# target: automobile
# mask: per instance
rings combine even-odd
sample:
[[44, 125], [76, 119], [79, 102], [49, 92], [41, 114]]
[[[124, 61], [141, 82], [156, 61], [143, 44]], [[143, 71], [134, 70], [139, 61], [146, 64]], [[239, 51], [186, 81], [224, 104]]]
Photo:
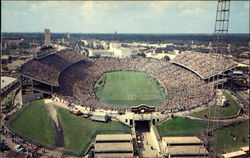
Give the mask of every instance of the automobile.
[[25, 152], [27, 150], [21, 145], [17, 145], [14, 147], [15, 151], [20, 152]]

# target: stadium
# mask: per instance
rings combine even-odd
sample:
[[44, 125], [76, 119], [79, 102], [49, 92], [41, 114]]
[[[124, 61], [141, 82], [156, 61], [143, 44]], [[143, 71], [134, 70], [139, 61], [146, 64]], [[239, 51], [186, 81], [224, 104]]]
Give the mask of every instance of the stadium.
[[[225, 58], [219, 57], [215, 57], [209, 54], [197, 53], [187, 53], [179, 55], [171, 62], [149, 58], [85, 58], [78, 52], [71, 50], [66, 50], [45, 57], [40, 59], [35, 59], [30, 61], [23, 65], [20, 70], [22, 81], [31, 81], [32, 85], [24, 84], [24, 93], [28, 98], [31, 91], [33, 96], [35, 94], [49, 95], [62, 100], [68, 104], [79, 105], [93, 110], [100, 109], [121, 112], [129, 112], [131, 106], [137, 106], [141, 104], [151, 105], [155, 106], [156, 111], [165, 112], [175, 110], [185, 110], [192, 109], [199, 106], [206, 105], [211, 101], [214, 96], [213, 87], [215, 85], [221, 84], [226, 81], [225, 74], [237, 66], [237, 64]], [[127, 93], [132, 93], [133, 96], [124, 100], [123, 106], [117, 104], [107, 103], [104, 98], [100, 99], [96, 94], [97, 87], [96, 83], [104, 73], [119, 72], [130, 72], [145, 73], [152, 77], [156, 80], [155, 85], [159, 85], [157, 90], [146, 95], [147, 88], [143, 89], [144, 85], [139, 89], [137, 93], [133, 94], [133, 90], [129, 92], [130, 88], [125, 83], [124, 88], [127, 87]], [[136, 97], [140, 97], [138, 104], [132, 104]], [[111, 99], [121, 100], [119, 95]], [[211, 82], [211, 78], [216, 76], [215, 82]], [[153, 93], [157, 93], [155, 102], [154, 100]], [[112, 96], [116, 92], [110, 92]], [[126, 104], [131, 101], [130, 105]], [[113, 91], [112, 87], [109, 91]], [[132, 74], [132, 79], [135, 79]], [[123, 75], [127, 76], [128, 74]]]
[[[198, 28], [199, 24], [210, 19], [195, 17], [196, 21], [192, 20], [196, 13], [210, 13], [212, 6], [200, 4], [184, 5], [173, 5], [175, 9], [161, 8], [155, 3], [148, 8], [144, 3], [141, 10], [146, 10], [141, 17], [137, 12], [130, 17], [124, 14], [121, 10], [130, 8], [128, 3], [121, 7], [112, 4], [113, 9], [106, 10], [104, 6], [94, 3], [86, 3], [79, 5], [81, 9], [77, 11], [78, 4], [72, 9], [63, 10], [58, 4], [40, 5], [32, 4], [30, 9], [26, 9], [25, 16], [45, 14], [51, 9], [65, 13], [76, 27], [67, 28], [68, 33], [62, 33], [63, 27], [53, 27], [53, 38], [48, 28], [44, 29], [44, 45], [42, 33], [4, 32], [2, 45], [4, 52], [3, 68], [4, 72], [1, 76], [1, 90], [5, 91], [1, 95], [1, 124], [0, 157], [46, 157], [123, 158], [146, 158], [221, 157], [225, 158], [242, 157], [249, 157], [249, 62], [249, 40], [247, 35], [229, 30], [229, 22], [230, 0], [218, 0], [214, 30], [214, 34], [194, 32], [209, 32], [210, 26]], [[98, 32], [105, 26], [105, 32], [118, 28], [120, 33], [74, 33], [79, 26], [79, 32], [86, 31], [90, 28]], [[47, 18], [38, 18], [39, 23], [46, 24], [53, 22], [61, 22], [62, 17], [57, 20], [43, 21]], [[247, 8], [245, 4], [237, 4], [235, 8], [240, 8], [244, 16]], [[171, 24], [176, 25], [176, 18], [183, 18], [184, 25], [175, 26], [171, 28]], [[115, 24], [110, 25], [111, 19], [121, 13], [122, 17], [114, 20]], [[236, 20], [234, 24], [240, 32], [244, 29], [235, 24], [246, 24]], [[163, 23], [160, 13], [169, 15]], [[63, 14], [47, 14], [49, 18], [56, 17]], [[17, 7], [8, 4], [3, 8], [8, 9]], [[132, 8], [138, 11], [137, 4], [133, 3]], [[90, 19], [94, 19], [98, 23], [95, 27]], [[117, 10], [118, 12], [110, 16], [107, 14]], [[133, 27], [126, 27], [126, 19], [130, 20], [127, 24]], [[80, 15], [84, 17], [79, 24]], [[125, 32], [124, 28], [133, 29]], [[175, 15], [170, 15], [173, 9]], [[16, 10], [21, 9], [19, 4]], [[93, 13], [98, 10], [100, 14]], [[38, 9], [35, 13], [34, 6]], [[75, 11], [76, 15], [71, 18]], [[194, 28], [191, 24], [196, 24]]]
[[[204, 117], [207, 113], [207, 108], [211, 107], [220, 114], [217, 109], [221, 106], [220, 98], [222, 94], [218, 92], [218, 88], [227, 86], [231, 72], [238, 69], [238, 64], [226, 56], [186, 51], [179, 54], [170, 61], [144, 57], [124, 58], [105, 57], [101, 58], [88, 57], [73, 49], [68, 49], [57, 51], [50, 48], [38, 52], [33, 59], [26, 62], [19, 68], [22, 99], [24, 106], [10, 121], [9, 128], [26, 140], [35, 144], [39, 144], [45, 148], [52, 149], [63, 147], [62, 153], [78, 156], [94, 153], [94, 157], [132, 157], [136, 156], [143, 157], [157, 157], [161, 154], [168, 158], [168, 154], [177, 156], [208, 156], [209, 148], [204, 148], [206, 139], [202, 138], [200, 132], [206, 133], [207, 121]], [[181, 136], [191, 144], [196, 142], [196, 146], [188, 146], [169, 149], [164, 149], [170, 140], [176, 141], [180, 138], [171, 137], [170, 136]], [[241, 107], [229, 104], [231, 105], [223, 110], [232, 109], [226, 116], [238, 115]], [[185, 113], [191, 114], [196, 111], [200, 115], [204, 113], [203, 120], [193, 120], [186, 117]], [[181, 138], [179, 144], [188, 145]], [[206, 112], [199, 113], [198, 109], [204, 109]], [[109, 143], [117, 143], [117, 148]], [[47, 137], [42, 133], [48, 133]], [[187, 148], [191, 150], [181, 151]], [[36, 119], [28, 119], [31, 117]]]

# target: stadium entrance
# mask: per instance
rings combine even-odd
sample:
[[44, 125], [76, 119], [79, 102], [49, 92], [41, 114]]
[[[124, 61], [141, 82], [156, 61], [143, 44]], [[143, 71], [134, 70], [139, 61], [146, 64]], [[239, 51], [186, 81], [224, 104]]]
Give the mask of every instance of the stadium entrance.
[[139, 121], [135, 121], [135, 130], [139, 132], [149, 132], [150, 131], [150, 127], [149, 124], [150, 126], [150, 121], [148, 120], [141, 120]]

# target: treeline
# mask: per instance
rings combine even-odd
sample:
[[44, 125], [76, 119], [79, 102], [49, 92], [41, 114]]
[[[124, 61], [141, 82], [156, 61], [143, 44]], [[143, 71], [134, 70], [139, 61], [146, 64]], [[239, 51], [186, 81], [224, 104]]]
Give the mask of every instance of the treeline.
[[[169, 42], [177, 44], [182, 44], [188, 42], [194, 41], [197, 43], [207, 43], [214, 40], [216, 37], [212, 34], [99, 34], [91, 33], [93, 34], [79, 33], [72, 33], [71, 32], [70, 37], [74, 39], [82, 39], [91, 38], [110, 41], [111, 40], [115, 40], [123, 42], [133, 42], [140, 41], [156, 43], [159, 42]], [[40, 33], [2, 33], [2, 39], [22, 39], [20, 38], [27, 39], [40, 40], [44, 40], [44, 33], [42, 32]], [[248, 46], [249, 38], [249, 34], [229, 34], [223, 37], [226, 40], [230, 43], [239, 46]], [[67, 38], [67, 33], [53, 33], [53, 31], [51, 36], [52, 40], [54, 40], [63, 38]]]

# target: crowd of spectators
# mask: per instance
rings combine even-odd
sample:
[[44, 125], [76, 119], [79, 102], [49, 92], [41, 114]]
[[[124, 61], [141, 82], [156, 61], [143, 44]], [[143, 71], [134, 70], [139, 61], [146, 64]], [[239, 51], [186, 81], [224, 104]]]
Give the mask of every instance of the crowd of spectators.
[[[120, 111], [130, 110], [130, 108], [105, 103], [101, 101], [96, 97], [94, 89], [95, 82], [99, 79], [102, 74], [106, 72], [123, 70], [132, 71], [144, 72], [149, 74], [158, 80], [166, 91], [167, 95], [163, 103], [156, 106], [156, 110], [161, 111], [166, 111], [175, 109], [180, 110], [186, 110], [209, 103], [214, 96], [213, 85], [214, 87], [215, 82], [206, 82], [197, 74], [177, 64], [150, 58], [90, 58], [85, 58], [78, 52], [71, 50], [65, 50], [38, 60], [32, 60], [22, 66], [21, 71], [22, 73], [39, 79], [51, 83], [58, 85], [58, 88], [55, 88], [55, 95], [60, 98], [70, 103], [90, 108], [91, 110], [98, 109], [102, 109]], [[193, 53], [185, 52], [174, 59], [175, 62], [180, 63], [193, 70], [205, 77], [232, 67], [235, 64], [228, 62], [228, 60], [221, 57], [213, 57], [209, 55], [200, 53]], [[216, 81], [218, 83], [222, 81], [221, 79]], [[217, 64], [212, 64], [214, 62]]]
[[40, 59], [34, 59], [29, 61], [21, 66], [20, 71], [21, 73], [38, 79], [49, 83], [54, 85], [58, 85], [58, 79], [60, 74], [66, 67], [83, 59], [83, 55], [82, 55], [76, 51], [72, 50], [63, 50]]
[[106, 72], [123, 70], [132, 71], [145, 72], [151, 75], [157, 79], [161, 84], [166, 91], [167, 94], [165, 100], [162, 104], [156, 106], [157, 111], [173, 110], [174, 109], [183, 110], [196, 107], [208, 103], [214, 94], [213, 91], [213, 83], [207, 83], [194, 73], [186, 69], [171, 63], [155, 59], [145, 58], [124, 58], [120, 59], [116, 58], [102, 58], [98, 59], [92, 59], [84, 60], [73, 65], [69, 67], [60, 75], [59, 82], [60, 86], [56, 94], [58, 97], [71, 103], [88, 107], [92, 110], [97, 109], [102, 109], [119, 111], [123, 111], [130, 110], [129, 108], [123, 107], [116, 105], [109, 104], [99, 101], [95, 95], [94, 88], [95, 82], [99, 79], [102, 74]]
[[184, 51], [186, 52], [182, 52], [182, 54], [174, 58], [173, 62], [176, 64], [184, 66], [193, 71], [205, 79], [221, 73], [237, 65], [236, 64], [234, 61], [233, 61], [223, 56], [218, 54], [214, 55], [209, 54], [205, 53], [194, 52], [188, 51]]

